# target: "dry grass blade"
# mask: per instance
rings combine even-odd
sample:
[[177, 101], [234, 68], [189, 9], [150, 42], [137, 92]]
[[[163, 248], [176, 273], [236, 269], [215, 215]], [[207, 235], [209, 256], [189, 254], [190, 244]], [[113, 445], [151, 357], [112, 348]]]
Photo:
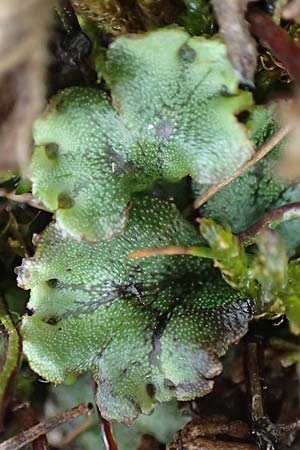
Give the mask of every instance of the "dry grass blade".
[[188, 254], [189, 252], [189, 247], [183, 246], [169, 245], [171, 246], [167, 246], [158, 248], [149, 248], [139, 249], [132, 252], [128, 255], [128, 257], [133, 258], [139, 258], [152, 256], [165, 255], [171, 256], [176, 255]]
[[199, 257], [212, 259], [214, 256], [213, 252], [210, 248], [206, 247], [192, 246], [181, 246], [171, 245], [158, 248], [149, 248], [139, 249], [129, 253], [128, 258], [140, 258], [145, 257], [167, 255], [167, 256], [182, 255], [187, 255]]
[[271, 151], [282, 139], [286, 137], [291, 130], [292, 126], [288, 124], [276, 131], [273, 136], [264, 143], [261, 148], [257, 151], [253, 157], [242, 166], [232, 175], [226, 179], [222, 182], [215, 184], [210, 187], [201, 195], [194, 201], [193, 206], [196, 209], [200, 207], [210, 199], [214, 195], [223, 188], [247, 170], [254, 165]]

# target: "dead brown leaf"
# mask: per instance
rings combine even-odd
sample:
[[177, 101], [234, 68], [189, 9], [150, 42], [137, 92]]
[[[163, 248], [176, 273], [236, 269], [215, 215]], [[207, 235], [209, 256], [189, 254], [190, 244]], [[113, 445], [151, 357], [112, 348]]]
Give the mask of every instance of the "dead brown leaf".
[[[250, 443], [236, 441], [239, 440], [247, 441], [250, 436], [250, 432], [248, 426], [244, 423], [240, 421], [231, 421], [223, 416], [211, 416], [209, 417], [203, 417], [200, 419], [194, 419], [187, 424], [182, 431], [175, 434], [173, 442], [167, 445], [167, 450], [252, 450], [258, 450], [256, 446]], [[228, 439], [224, 440], [217, 437], [219, 435], [226, 436], [234, 439], [231, 443]]]

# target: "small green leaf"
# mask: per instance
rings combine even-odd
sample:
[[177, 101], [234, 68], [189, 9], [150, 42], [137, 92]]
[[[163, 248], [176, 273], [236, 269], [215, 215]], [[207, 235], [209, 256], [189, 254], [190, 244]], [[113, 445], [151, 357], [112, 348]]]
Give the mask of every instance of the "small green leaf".
[[126, 255], [139, 248], [181, 244], [193, 246], [202, 242], [196, 230], [185, 221], [173, 205], [156, 198], [146, 197], [136, 199], [125, 232], [109, 242], [90, 243], [67, 238], [60, 228], [53, 224], [41, 235], [35, 257], [25, 260], [19, 273], [19, 283], [26, 289], [31, 289], [31, 297], [28, 306], [35, 314], [24, 317], [22, 329], [24, 351], [32, 368], [43, 377], [53, 382], [62, 382], [68, 373], [80, 373], [91, 370], [99, 385], [96, 401], [105, 417], [127, 422], [133, 420], [139, 412], [150, 413], [156, 402], [164, 402], [173, 399], [187, 400], [207, 393], [212, 389], [214, 377], [221, 372], [222, 366], [218, 358], [225, 353], [229, 344], [239, 339], [246, 331], [252, 308], [245, 296], [229, 287], [214, 273], [211, 281], [211, 269], [207, 260], [186, 256], [165, 256], [131, 259]]
[[278, 295], [280, 291], [284, 290], [288, 280], [288, 259], [283, 241], [280, 236], [276, 231], [269, 229], [263, 229], [258, 235], [256, 239], [256, 243], [258, 247], [257, 255], [252, 261], [252, 265], [251, 270], [254, 278], [259, 282], [261, 289], [261, 300], [263, 304], [276, 304], [276, 300], [279, 300]]
[[111, 90], [112, 105], [107, 94], [95, 89], [79, 88], [66, 89], [53, 98], [43, 116], [37, 121], [34, 134], [36, 146], [32, 161], [31, 172], [34, 195], [40, 198], [49, 209], [56, 211], [56, 217], [61, 227], [75, 237], [95, 241], [110, 238], [124, 228], [132, 194], [150, 187], [157, 180], [177, 181], [188, 175], [201, 183], [211, 183], [219, 181], [232, 173], [252, 155], [252, 145], [245, 130], [237, 120], [234, 114], [249, 107], [252, 101], [250, 93], [239, 91], [237, 79], [227, 59], [225, 46], [217, 39], [192, 38], [181, 29], [166, 28], [142, 35], [124, 36], [115, 40], [108, 52], [104, 76]]
[[209, 245], [212, 250], [214, 262], [215, 266], [221, 270], [224, 279], [234, 288], [240, 290], [246, 290], [248, 294], [253, 290], [248, 286], [249, 280], [249, 261], [248, 256], [245, 251], [244, 245], [240, 243], [238, 238], [232, 233], [230, 229], [226, 229], [217, 224], [211, 219], [201, 219], [200, 232]]
[[[291, 330], [296, 334], [300, 334], [300, 260], [293, 260], [289, 261], [283, 240], [275, 230], [264, 228], [257, 232], [254, 242], [258, 245], [256, 253], [246, 252], [244, 244], [228, 229], [223, 228], [212, 220], [205, 218], [201, 220], [200, 231], [202, 235], [207, 241], [210, 247], [215, 266], [219, 268], [223, 278], [228, 284], [253, 300], [255, 304], [255, 313], [273, 318], [285, 314], [290, 322]], [[289, 214], [298, 213], [298, 209], [291, 207], [291, 211], [286, 210], [280, 219], [284, 220], [284, 214], [288, 218]], [[203, 247], [195, 247], [192, 254], [197, 255], [203, 253]]]

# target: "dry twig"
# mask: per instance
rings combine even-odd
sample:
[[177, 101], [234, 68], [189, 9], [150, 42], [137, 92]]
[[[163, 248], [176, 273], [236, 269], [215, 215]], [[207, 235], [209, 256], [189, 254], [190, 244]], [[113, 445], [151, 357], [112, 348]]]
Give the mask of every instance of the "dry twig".
[[14, 437], [11, 438], [0, 444], [0, 450], [17, 450], [37, 439], [39, 436], [44, 435], [59, 426], [82, 415], [87, 413], [91, 413], [93, 409], [93, 405], [90, 403], [83, 403], [76, 406], [71, 409], [38, 424]]

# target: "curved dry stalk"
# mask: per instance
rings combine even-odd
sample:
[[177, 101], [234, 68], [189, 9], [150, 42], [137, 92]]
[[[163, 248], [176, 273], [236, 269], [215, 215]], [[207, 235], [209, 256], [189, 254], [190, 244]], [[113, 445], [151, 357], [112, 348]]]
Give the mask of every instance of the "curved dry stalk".
[[196, 209], [200, 207], [210, 199], [214, 195], [226, 186], [259, 161], [265, 156], [279, 143], [288, 135], [292, 128], [291, 124], [287, 124], [281, 128], [274, 133], [260, 148], [249, 161], [248, 161], [229, 177], [222, 182], [215, 184], [211, 186], [193, 202], [193, 208]]

